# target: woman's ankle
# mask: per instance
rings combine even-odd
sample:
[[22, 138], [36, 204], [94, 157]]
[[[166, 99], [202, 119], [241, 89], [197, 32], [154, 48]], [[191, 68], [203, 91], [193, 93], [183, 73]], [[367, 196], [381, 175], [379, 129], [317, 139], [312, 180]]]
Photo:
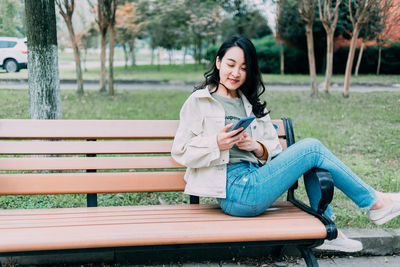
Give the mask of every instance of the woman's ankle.
[[370, 210], [374, 210], [383, 208], [389, 206], [392, 202], [388, 195], [387, 194], [380, 192], [376, 192], [378, 199], [376, 203], [370, 208]]

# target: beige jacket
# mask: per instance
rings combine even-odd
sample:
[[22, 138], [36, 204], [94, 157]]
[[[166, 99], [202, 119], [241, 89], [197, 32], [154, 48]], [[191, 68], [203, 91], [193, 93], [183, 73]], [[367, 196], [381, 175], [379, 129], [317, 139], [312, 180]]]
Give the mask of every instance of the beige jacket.
[[[171, 153], [175, 161], [187, 167], [185, 175], [186, 186], [185, 193], [198, 196], [224, 198], [226, 197], [226, 167], [229, 160], [229, 150], [224, 151], [220, 151], [217, 142], [217, 134], [225, 125], [225, 113], [222, 105], [211, 96], [207, 88], [198, 90], [191, 94], [182, 107], [180, 114], [180, 121], [174, 141]], [[258, 118], [251, 123], [247, 130], [252, 132], [252, 137], [263, 144], [268, 150], [268, 161], [274, 156], [281, 152], [282, 148], [278, 139], [278, 135], [271, 122], [269, 115]], [[243, 101], [247, 116], [252, 115], [252, 106], [243, 94], [239, 93]]]

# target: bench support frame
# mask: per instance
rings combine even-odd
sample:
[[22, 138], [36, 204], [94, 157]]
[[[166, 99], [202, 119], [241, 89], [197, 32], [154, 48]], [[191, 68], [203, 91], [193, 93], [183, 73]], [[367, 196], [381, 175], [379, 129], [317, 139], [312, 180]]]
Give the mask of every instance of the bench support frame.
[[[100, 262], [104, 262], [123, 263], [118, 256], [121, 252], [127, 254], [134, 253], [131, 259], [132, 263], [139, 264], [150, 264], [150, 257], [152, 263], [159, 261], [161, 263], [167, 261], [177, 261], [197, 258], [194, 252], [199, 250], [208, 250], [207, 256], [218, 258], [222, 255], [217, 252], [228, 249], [224, 260], [230, 260], [234, 258], [240, 259], [242, 257], [247, 258], [246, 254], [238, 256], [235, 252], [235, 249], [244, 249], [249, 251], [253, 249], [256, 251], [260, 250], [265, 251], [266, 247], [271, 248], [273, 259], [278, 260], [282, 258], [282, 248], [286, 246], [292, 246], [297, 248], [306, 262], [308, 266], [318, 266], [316, 259], [311, 250], [308, 246], [314, 244], [315, 240], [293, 240], [289, 241], [286, 240], [282, 241], [269, 241], [247, 242], [219, 243], [180, 244], [170, 245], [162, 245], [126, 247], [93, 248], [83, 249], [54, 250], [38, 251], [12, 252], [0, 253], [0, 257], [7, 257], [11, 258], [16, 257], [34, 257], [50, 256], [50, 257], [58, 255], [69, 257], [71, 262], [79, 261], [79, 254], [91, 254]], [[105, 260], [101, 255], [107, 255]], [[110, 253], [112, 256], [112, 260], [110, 258]]]

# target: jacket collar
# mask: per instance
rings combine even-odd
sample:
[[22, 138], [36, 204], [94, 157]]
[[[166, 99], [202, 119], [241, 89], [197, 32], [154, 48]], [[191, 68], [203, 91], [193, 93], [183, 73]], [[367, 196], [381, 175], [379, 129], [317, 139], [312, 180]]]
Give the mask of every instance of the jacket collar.
[[195, 97], [200, 98], [211, 98], [211, 95], [208, 88], [210, 87], [207, 86], [203, 89], [201, 89], [197, 90], [193, 93]]
[[[243, 93], [239, 90], [238, 89], [238, 94], [241, 99], [242, 99], [247, 116], [250, 116], [252, 112], [252, 106]], [[197, 90], [193, 93], [195, 97], [200, 98], [212, 98], [211, 93], [210, 95], [209, 87], [207, 86], [203, 89]]]

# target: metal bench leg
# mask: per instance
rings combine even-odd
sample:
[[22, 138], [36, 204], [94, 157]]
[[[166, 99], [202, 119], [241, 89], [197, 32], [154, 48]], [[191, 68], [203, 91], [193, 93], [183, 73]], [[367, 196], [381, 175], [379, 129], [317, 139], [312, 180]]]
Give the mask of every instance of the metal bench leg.
[[297, 248], [301, 253], [306, 263], [307, 267], [317, 267], [319, 266], [317, 261], [315, 257], [315, 256], [310, 248], [302, 247], [303, 246], [298, 246]]

